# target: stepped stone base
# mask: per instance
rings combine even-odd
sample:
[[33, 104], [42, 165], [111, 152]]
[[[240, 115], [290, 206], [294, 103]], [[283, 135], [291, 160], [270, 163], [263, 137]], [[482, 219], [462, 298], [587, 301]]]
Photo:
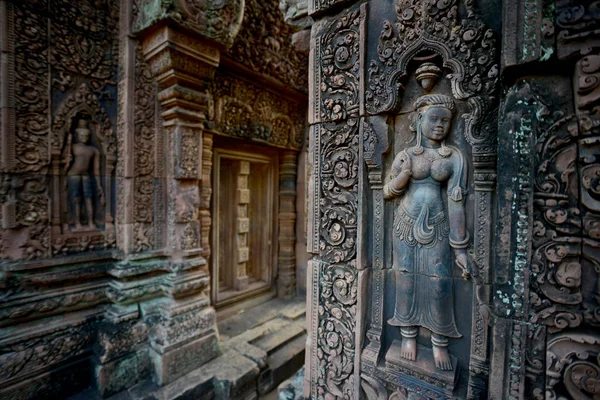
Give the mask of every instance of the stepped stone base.
[[[273, 390], [283, 381], [298, 371], [303, 366], [306, 336], [305, 324], [304, 299], [288, 301], [277, 299], [252, 308], [219, 322], [219, 331], [226, 333], [221, 335], [221, 355], [209, 361], [200, 367], [163, 386], [149, 380], [144, 381], [109, 398], [111, 400], [152, 400], [219, 399], [253, 400]], [[100, 393], [92, 388], [68, 400], [101, 400]], [[178, 361], [176, 356], [172, 362]]]

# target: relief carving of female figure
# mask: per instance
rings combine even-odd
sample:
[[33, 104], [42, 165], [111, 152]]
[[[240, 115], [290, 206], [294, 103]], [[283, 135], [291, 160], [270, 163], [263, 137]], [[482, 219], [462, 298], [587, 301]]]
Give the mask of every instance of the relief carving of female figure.
[[[385, 199], [402, 198], [394, 212], [393, 235], [393, 267], [396, 285], [396, 297], [394, 315], [387, 321], [390, 325], [400, 327], [402, 336], [401, 357], [411, 361], [416, 360], [418, 327], [430, 330], [435, 367], [442, 370], [452, 370], [452, 363], [447, 348], [450, 338], [461, 338], [455, 323], [452, 281], [452, 250], [457, 265], [463, 270], [463, 276], [468, 277], [466, 248], [470, 237], [466, 229], [465, 206], [467, 167], [463, 153], [455, 147], [445, 145], [445, 140], [449, 132], [456, 109], [455, 103], [449, 96], [438, 94], [423, 95], [415, 102], [417, 141], [415, 146], [404, 150], [397, 154], [392, 165], [390, 180], [384, 187]], [[443, 188], [447, 188], [447, 205], [444, 199]]]

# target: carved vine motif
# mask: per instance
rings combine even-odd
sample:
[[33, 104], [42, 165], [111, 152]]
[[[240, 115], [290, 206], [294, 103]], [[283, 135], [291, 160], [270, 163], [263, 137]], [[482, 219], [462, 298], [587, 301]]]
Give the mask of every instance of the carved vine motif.
[[0, 383], [20, 374], [24, 374], [33, 370], [66, 360], [89, 351], [95, 337], [93, 333], [93, 327], [89, 324], [83, 324], [79, 323], [78, 326], [71, 326], [67, 333], [64, 329], [48, 332], [40, 336], [31, 338], [25, 341], [13, 343], [6, 343], [0, 350], [0, 361], [3, 367], [0, 371]]
[[600, 55], [590, 55], [582, 58], [576, 65], [575, 72], [575, 99], [576, 111], [579, 121], [580, 138], [578, 143], [581, 214], [583, 239], [582, 258], [582, 267], [599, 279], [595, 285], [593, 295], [586, 295], [583, 300], [584, 318], [586, 323], [596, 326], [600, 325], [600, 260], [598, 256], [600, 233], [600, 192], [599, 188], [600, 178], [600, 111], [599, 107], [600, 101]]
[[271, 76], [301, 91], [305, 91], [308, 86], [308, 74], [307, 70], [308, 56], [294, 47], [291, 40], [294, 31], [292, 27], [285, 23], [277, 0], [247, 0], [244, 10], [244, 20], [241, 30], [228, 54], [232, 58], [257, 72]]
[[527, 324], [527, 349], [525, 354], [526, 372], [526, 398], [530, 398], [536, 400], [544, 400], [545, 386], [545, 382], [546, 350], [546, 328], [542, 325]]
[[594, 334], [572, 332], [557, 335], [548, 341], [547, 354], [546, 381], [546, 399], [552, 400], [581, 399], [594, 398], [600, 391], [600, 337]]
[[154, 183], [156, 162], [155, 153], [157, 130], [155, 126], [156, 90], [149, 66], [143, 59], [139, 46], [136, 50], [136, 64], [134, 119], [135, 141], [134, 147], [135, 151], [135, 181], [134, 218], [137, 224], [134, 230], [136, 251], [145, 251], [153, 248], [154, 239], [151, 229], [155, 214], [154, 201], [156, 196], [160, 196]]
[[474, 8], [473, 2], [467, 2], [466, 18], [458, 24], [457, 17], [457, 0], [429, 0], [425, 1], [401, 0], [396, 9], [398, 16], [396, 23], [385, 21], [379, 40], [378, 49], [379, 61], [371, 60], [368, 71], [368, 86], [366, 90], [366, 109], [373, 114], [383, 112], [397, 110], [400, 105], [401, 95], [404, 80], [408, 75], [407, 67], [410, 60], [420, 52], [427, 51], [442, 57], [444, 67], [452, 72], [447, 76], [451, 81], [453, 94], [458, 99], [468, 99], [472, 114], [464, 117], [467, 119], [465, 134], [471, 144], [487, 142], [487, 137], [483, 137], [485, 131], [478, 127], [483, 116], [489, 113], [493, 102], [492, 96], [496, 92], [499, 71], [496, 58], [496, 44], [493, 33], [478, 17]]
[[217, 127], [221, 132], [230, 136], [246, 138], [254, 140], [264, 141], [276, 146], [297, 149], [302, 147], [304, 131], [305, 114], [303, 106], [294, 102], [286, 100], [270, 92], [259, 88], [241, 79], [226, 75], [218, 75], [217, 82], [216, 119]]
[[114, 76], [118, 53], [117, 26], [119, 18], [119, 9], [116, 0], [85, 1], [69, 0], [51, 0], [50, 4], [51, 18], [51, 48], [50, 59], [53, 66], [80, 75], [105, 81]]
[[319, 58], [322, 75], [318, 77], [319, 81], [315, 86], [315, 116], [323, 121], [332, 121], [336, 122], [350, 120], [349, 125], [356, 125], [359, 112], [359, 80], [360, 68], [359, 56], [360, 52], [359, 29], [361, 19], [359, 11], [354, 11], [339, 18], [336, 22], [320, 40], [318, 44]]
[[532, 322], [545, 324], [558, 329], [577, 326], [581, 323], [581, 316], [578, 312], [582, 301], [581, 284], [581, 266], [579, 258], [581, 251], [580, 229], [581, 221], [576, 200], [577, 176], [577, 123], [573, 116], [565, 116], [562, 111], [554, 111], [539, 99], [535, 103], [537, 119], [536, 158], [537, 167], [534, 184], [534, 211], [532, 257], [531, 304], [533, 313]]
[[357, 149], [359, 140], [358, 127], [347, 124], [338, 129], [332, 130], [323, 129], [321, 135], [322, 145], [321, 152], [323, 159], [321, 167], [321, 188], [322, 194], [320, 202], [321, 215], [320, 220], [320, 240], [319, 247], [323, 258], [327, 261], [334, 263], [352, 262], [355, 258], [356, 250], [358, 173], [358, 153]]
[[600, 15], [597, 10], [599, 6], [597, 1], [583, 0], [562, 0], [556, 2], [556, 27], [557, 33], [556, 37], [558, 54], [559, 58], [565, 58], [579, 54], [582, 55], [593, 54], [592, 51], [600, 47], [600, 43], [597, 38], [597, 32], [600, 27]]
[[[359, 154], [360, 139], [358, 109], [358, 88], [360, 65], [358, 57], [360, 28], [364, 15], [359, 11], [351, 11], [323, 25], [318, 39], [315, 59], [316, 77], [322, 84], [317, 87], [318, 94], [315, 99], [316, 115], [330, 121], [313, 127], [312, 136], [314, 155], [315, 186], [313, 240], [318, 241], [317, 250], [323, 263], [318, 281], [319, 293], [318, 328], [316, 358], [312, 360], [311, 373], [315, 384], [312, 395], [318, 398], [355, 398], [355, 386], [354, 355], [356, 351], [355, 333], [357, 283], [356, 261]], [[322, 104], [327, 111], [322, 115], [318, 110]], [[337, 114], [335, 118], [331, 118], [331, 113]]]
[[318, 385], [317, 392], [318, 398], [342, 398], [353, 399], [354, 388], [354, 355], [356, 350], [354, 334], [356, 313], [357, 291], [357, 278], [355, 268], [344, 266], [329, 265], [322, 269], [320, 279], [320, 295], [317, 362], [318, 366]]
[[139, 31], [152, 25], [162, 18], [171, 18], [184, 26], [225, 45], [227, 48], [231, 45], [241, 26], [244, 12], [244, 0], [175, 0], [163, 1], [158, 4], [153, 0], [135, 0], [133, 8], [134, 31]]
[[48, 32], [46, 20], [42, 11], [46, 9], [48, 5], [46, 0], [31, 2], [24, 2], [14, 5], [14, 14], [12, 26], [14, 30], [14, 72], [15, 130], [15, 138], [14, 149], [15, 161], [14, 170], [21, 172], [39, 172], [49, 163], [48, 142], [49, 121], [47, 111], [49, 105], [48, 96]]

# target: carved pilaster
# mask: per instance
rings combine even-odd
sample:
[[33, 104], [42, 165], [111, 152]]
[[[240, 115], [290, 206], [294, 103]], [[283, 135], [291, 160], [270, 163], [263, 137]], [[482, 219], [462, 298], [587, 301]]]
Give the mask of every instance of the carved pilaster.
[[358, 319], [365, 317], [358, 311], [359, 277], [357, 254], [357, 234], [359, 221], [359, 145], [360, 141], [358, 108], [361, 64], [359, 54], [364, 31], [366, 7], [348, 10], [335, 17], [321, 21], [313, 27], [311, 43], [311, 62], [309, 122], [313, 124], [310, 133], [311, 174], [309, 186], [310, 197], [308, 250], [314, 253], [314, 261], [309, 265], [310, 305], [307, 314], [311, 320], [311, 353], [307, 356], [308, 368], [305, 396], [315, 398], [338, 396], [357, 397], [360, 384], [359, 370], [357, 362], [362, 333]]
[[298, 154], [293, 151], [284, 151], [280, 159], [279, 182], [279, 236], [278, 240], [279, 244], [278, 257], [278, 279], [277, 284], [279, 297], [292, 297], [296, 295], [296, 276], [295, 271], [296, 267], [295, 250], [296, 237], [295, 232], [296, 212], [295, 208], [296, 192], [297, 158]]
[[[157, 382], [164, 385], [198, 367], [219, 353], [213, 310], [209, 306], [207, 292], [209, 277], [205, 260], [202, 256], [201, 217], [206, 217], [206, 212], [202, 215], [198, 212], [201, 205], [207, 212], [206, 195], [207, 171], [203, 171], [203, 155], [212, 147], [203, 145], [204, 125], [212, 116], [212, 100], [208, 90], [208, 83], [214, 76], [214, 72], [219, 60], [219, 50], [200, 38], [193, 37], [173, 26], [162, 26], [143, 33], [141, 38], [143, 53], [158, 87], [158, 98], [167, 154], [164, 174], [166, 193], [166, 250], [171, 259], [161, 287], [165, 296], [159, 307], [147, 309], [149, 314], [156, 313], [157, 321], [152, 330], [150, 356], [155, 368]], [[200, 184], [202, 179], [204, 187], [201, 200]], [[202, 225], [203, 232], [207, 233], [207, 227]]]

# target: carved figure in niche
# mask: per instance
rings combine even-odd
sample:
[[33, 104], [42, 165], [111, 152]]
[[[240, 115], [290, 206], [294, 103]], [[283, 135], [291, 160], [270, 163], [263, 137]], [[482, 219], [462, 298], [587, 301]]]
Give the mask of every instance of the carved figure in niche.
[[[73, 144], [69, 140], [67, 144], [65, 166], [66, 182], [68, 197], [70, 216], [74, 223], [75, 230], [96, 229], [94, 221], [94, 192], [96, 192], [100, 200], [100, 205], [105, 206], [104, 194], [100, 182], [100, 151], [90, 143], [91, 135], [91, 131], [88, 127], [88, 121], [82, 118], [80, 118], [75, 129], [75, 135], [77, 142]], [[83, 228], [81, 214], [82, 204], [85, 208], [87, 219], [87, 228]]]
[[[393, 230], [393, 265], [396, 281], [396, 298], [394, 316], [387, 321], [390, 325], [400, 327], [402, 336], [401, 357], [411, 361], [416, 361], [418, 328], [422, 327], [431, 331], [432, 349], [436, 368], [443, 370], [452, 370], [451, 359], [447, 349], [449, 338], [461, 338], [455, 323], [453, 299], [451, 253], [453, 249], [456, 263], [463, 271], [463, 276], [468, 277], [466, 248], [469, 240], [466, 224], [464, 197], [466, 192], [467, 166], [460, 150], [445, 143], [456, 109], [455, 103], [449, 96], [438, 94], [420, 96], [414, 105], [417, 114], [414, 124], [417, 135], [416, 145], [397, 154], [392, 165], [390, 181], [384, 186], [384, 198], [391, 199], [401, 196], [401, 200], [395, 212]], [[447, 207], [442, 192], [443, 186], [447, 186]]]

